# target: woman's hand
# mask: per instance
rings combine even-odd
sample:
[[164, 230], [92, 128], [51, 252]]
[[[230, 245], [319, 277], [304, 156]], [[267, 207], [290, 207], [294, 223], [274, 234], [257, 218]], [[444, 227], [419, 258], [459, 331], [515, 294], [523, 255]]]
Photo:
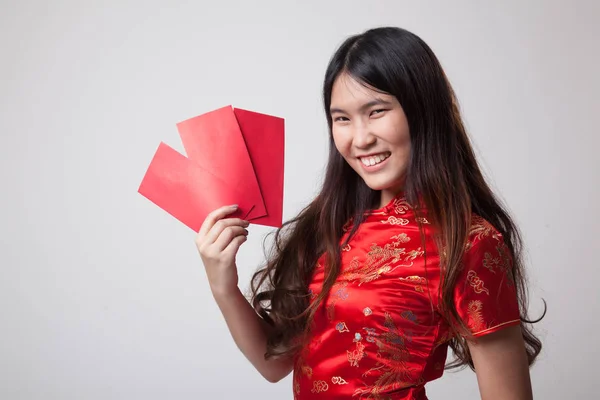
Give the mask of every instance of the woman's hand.
[[214, 294], [228, 294], [238, 290], [238, 277], [235, 258], [239, 248], [247, 239], [249, 222], [236, 218], [224, 218], [228, 215], [236, 211], [238, 206], [225, 206], [210, 213], [202, 225], [196, 238], [196, 244], [205, 268], [211, 289]]

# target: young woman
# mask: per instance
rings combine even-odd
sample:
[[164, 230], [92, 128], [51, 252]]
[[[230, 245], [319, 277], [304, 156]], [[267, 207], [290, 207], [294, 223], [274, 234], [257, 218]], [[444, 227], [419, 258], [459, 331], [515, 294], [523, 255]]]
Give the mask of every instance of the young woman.
[[[293, 391], [296, 399], [426, 399], [424, 384], [441, 376], [445, 368], [468, 365], [475, 370], [483, 399], [531, 399], [529, 368], [541, 350], [541, 343], [531, 332], [527, 318], [525, 285], [518, 229], [485, 182], [468, 139], [453, 91], [433, 51], [417, 36], [400, 28], [379, 28], [348, 38], [333, 55], [326, 72], [323, 90], [325, 111], [330, 130], [330, 150], [326, 175], [320, 194], [296, 217], [277, 232], [274, 248], [266, 265], [252, 279], [252, 306], [238, 289], [235, 255], [247, 236], [248, 222], [227, 217], [236, 206], [219, 208], [207, 218], [196, 239], [214, 297], [239, 348], [265, 379], [275, 383], [293, 371]], [[454, 351], [457, 360], [446, 366], [448, 346]]]

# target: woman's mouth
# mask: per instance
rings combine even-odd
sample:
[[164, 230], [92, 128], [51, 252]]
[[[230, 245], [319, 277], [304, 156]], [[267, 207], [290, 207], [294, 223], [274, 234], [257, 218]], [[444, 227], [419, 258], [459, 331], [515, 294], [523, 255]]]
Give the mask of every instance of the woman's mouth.
[[385, 160], [391, 156], [391, 152], [384, 152], [368, 156], [358, 157], [363, 166], [368, 167], [373, 167], [380, 164], [385, 161]]

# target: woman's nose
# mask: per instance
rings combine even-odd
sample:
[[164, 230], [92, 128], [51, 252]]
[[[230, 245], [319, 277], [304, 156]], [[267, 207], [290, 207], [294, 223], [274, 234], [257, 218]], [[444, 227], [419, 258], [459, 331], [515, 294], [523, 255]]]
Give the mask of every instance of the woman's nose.
[[368, 124], [361, 123], [356, 126], [354, 130], [353, 143], [356, 147], [362, 148], [366, 148], [372, 146], [376, 141], [376, 137], [371, 130]]

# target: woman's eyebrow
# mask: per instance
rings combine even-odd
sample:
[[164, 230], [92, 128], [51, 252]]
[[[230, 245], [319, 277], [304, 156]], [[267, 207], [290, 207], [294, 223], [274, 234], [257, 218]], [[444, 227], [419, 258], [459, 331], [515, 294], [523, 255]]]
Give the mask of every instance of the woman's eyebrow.
[[[392, 103], [386, 100], [379, 98], [377, 98], [373, 100], [362, 105], [358, 110], [363, 111], [374, 106], [381, 105], [390, 106]], [[339, 113], [346, 113], [346, 111], [340, 108], [336, 107], [331, 107], [330, 110], [330, 114]]]

